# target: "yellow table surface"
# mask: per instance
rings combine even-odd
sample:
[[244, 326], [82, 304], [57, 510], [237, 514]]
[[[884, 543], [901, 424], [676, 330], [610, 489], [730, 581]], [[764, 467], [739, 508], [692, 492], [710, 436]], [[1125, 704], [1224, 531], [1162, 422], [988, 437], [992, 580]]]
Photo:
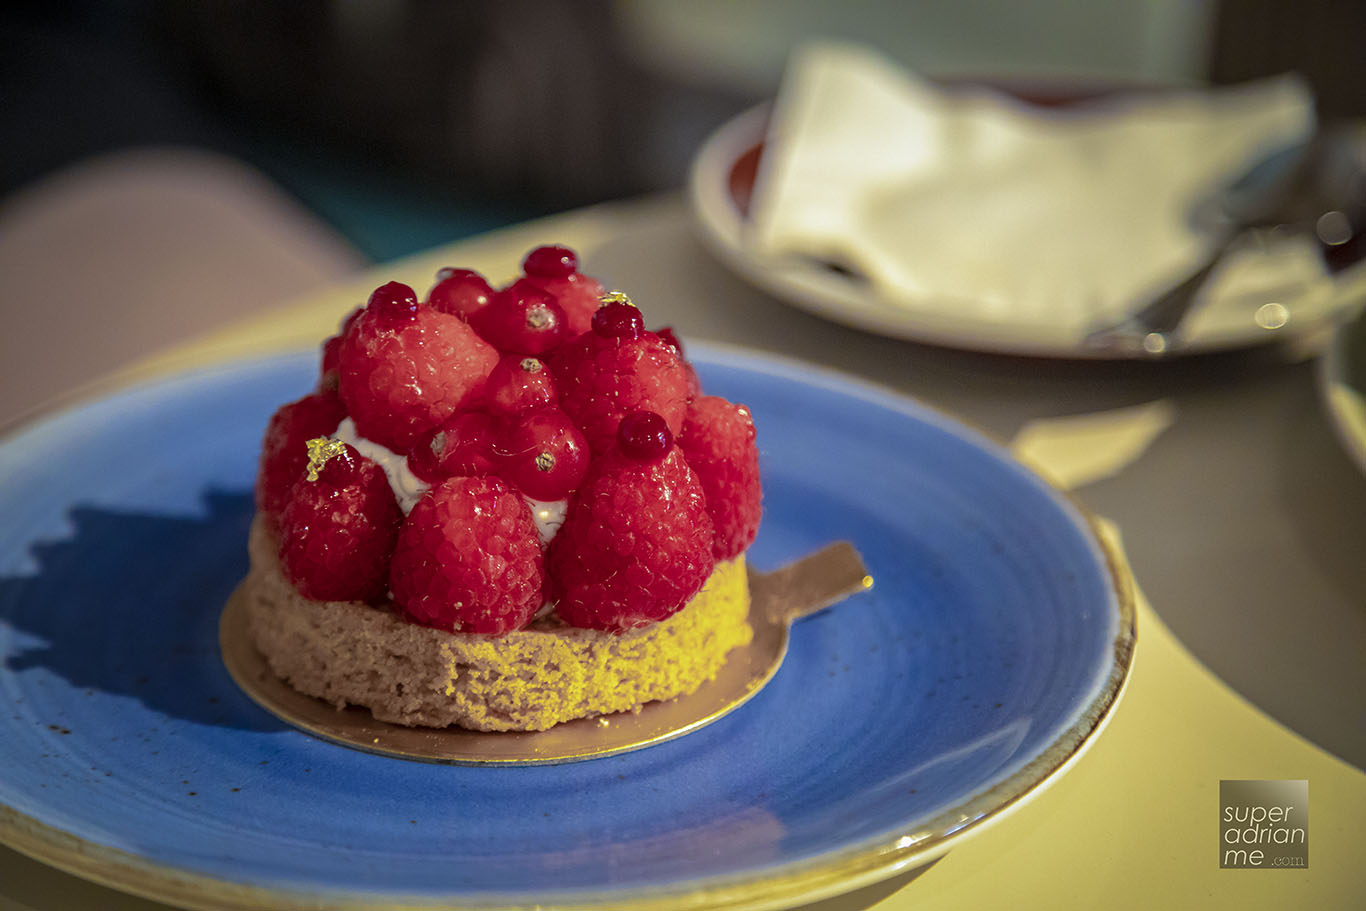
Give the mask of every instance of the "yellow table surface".
[[[1168, 631], [1156, 610], [1140, 597], [1137, 646], [1130, 681], [1106, 728], [1086, 753], [1050, 786], [1005, 817], [970, 836], [931, 866], [806, 906], [813, 911], [976, 909], [1356, 908], [1366, 906], [1366, 775], [1282, 727], [1230, 690], [1196, 661]], [[158, 355], [117, 376], [121, 383], [218, 360], [315, 344], [333, 331], [339, 319], [381, 282], [397, 279], [425, 289], [438, 266], [456, 264], [478, 268], [497, 281], [513, 273], [524, 251], [547, 236], [576, 247], [587, 260], [595, 244], [612, 231], [612, 212], [589, 210], [490, 234], [384, 267], [339, 286], [323, 289], [290, 305]], [[1219, 869], [1219, 784], [1222, 779], [1305, 779], [1309, 782], [1308, 869]]]

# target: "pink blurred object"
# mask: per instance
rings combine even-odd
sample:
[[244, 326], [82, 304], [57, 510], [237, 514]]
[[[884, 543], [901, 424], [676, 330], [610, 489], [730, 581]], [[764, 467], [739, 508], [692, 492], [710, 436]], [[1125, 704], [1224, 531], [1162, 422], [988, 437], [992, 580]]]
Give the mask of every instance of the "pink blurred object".
[[0, 428], [12, 426], [57, 397], [143, 356], [270, 307], [367, 266], [364, 257], [262, 174], [230, 157], [195, 149], [147, 148], [101, 156], [60, 171], [0, 202], [0, 274], [4, 274], [0, 358], [5, 379], [0, 386]]

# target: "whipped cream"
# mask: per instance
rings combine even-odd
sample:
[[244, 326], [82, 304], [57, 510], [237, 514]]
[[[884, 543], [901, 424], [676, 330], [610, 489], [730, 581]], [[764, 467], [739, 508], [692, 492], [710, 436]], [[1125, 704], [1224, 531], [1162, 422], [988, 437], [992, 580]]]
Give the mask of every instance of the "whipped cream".
[[567, 499], [555, 501], [539, 501], [528, 497], [524, 497], [531, 511], [540, 541], [543, 546], [548, 544], [563, 524], [566, 516], [568, 503]]
[[[404, 515], [408, 514], [421, 496], [432, 486], [418, 477], [409, 468], [406, 456], [395, 452], [380, 444], [359, 435], [350, 417], [343, 420], [333, 436], [356, 449], [361, 455], [377, 463], [384, 471], [398, 504]], [[545, 547], [563, 525], [569, 500], [541, 501], [524, 496], [533, 518], [540, 543]]]
[[341, 422], [333, 437], [352, 446], [363, 456], [377, 463], [384, 471], [400, 508], [406, 517], [421, 496], [430, 488], [429, 484], [416, 476], [408, 467], [406, 456], [396, 453], [384, 446], [359, 435], [352, 419], [348, 417]]

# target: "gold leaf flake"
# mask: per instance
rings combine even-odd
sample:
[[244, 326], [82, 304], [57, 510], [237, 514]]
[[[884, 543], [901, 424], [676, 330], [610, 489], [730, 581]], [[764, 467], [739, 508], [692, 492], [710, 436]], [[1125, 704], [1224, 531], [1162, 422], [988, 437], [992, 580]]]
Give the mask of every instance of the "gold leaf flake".
[[612, 290], [602, 295], [599, 299], [602, 305], [613, 303], [622, 303], [631, 306], [635, 306], [633, 302], [625, 292], [618, 290]]
[[321, 470], [330, 459], [342, 454], [345, 450], [345, 443], [341, 441], [324, 437], [309, 440], [306, 444], [309, 456], [306, 479], [310, 481], [317, 481]]

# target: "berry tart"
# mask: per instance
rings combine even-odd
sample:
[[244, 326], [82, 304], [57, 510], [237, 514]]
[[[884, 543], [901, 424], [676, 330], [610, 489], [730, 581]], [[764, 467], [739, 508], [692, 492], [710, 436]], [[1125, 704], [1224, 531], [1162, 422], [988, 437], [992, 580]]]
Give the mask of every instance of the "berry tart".
[[718, 672], [730, 651], [751, 641], [745, 553], [760, 524], [761, 494], [754, 425], [747, 408], [704, 393], [672, 330], [647, 331], [638, 307], [581, 272], [573, 250], [543, 245], [525, 256], [521, 277], [497, 290], [472, 269], [443, 269], [423, 302], [409, 286], [392, 282], [377, 289], [323, 346], [321, 376], [315, 391], [278, 409], [267, 426], [261, 454], [246, 592], [248, 635], [275, 675], [302, 693], [342, 706], [363, 705], [380, 721], [409, 726], [458, 727], [481, 731], [538, 731], [569, 720], [626, 711], [693, 692]]

